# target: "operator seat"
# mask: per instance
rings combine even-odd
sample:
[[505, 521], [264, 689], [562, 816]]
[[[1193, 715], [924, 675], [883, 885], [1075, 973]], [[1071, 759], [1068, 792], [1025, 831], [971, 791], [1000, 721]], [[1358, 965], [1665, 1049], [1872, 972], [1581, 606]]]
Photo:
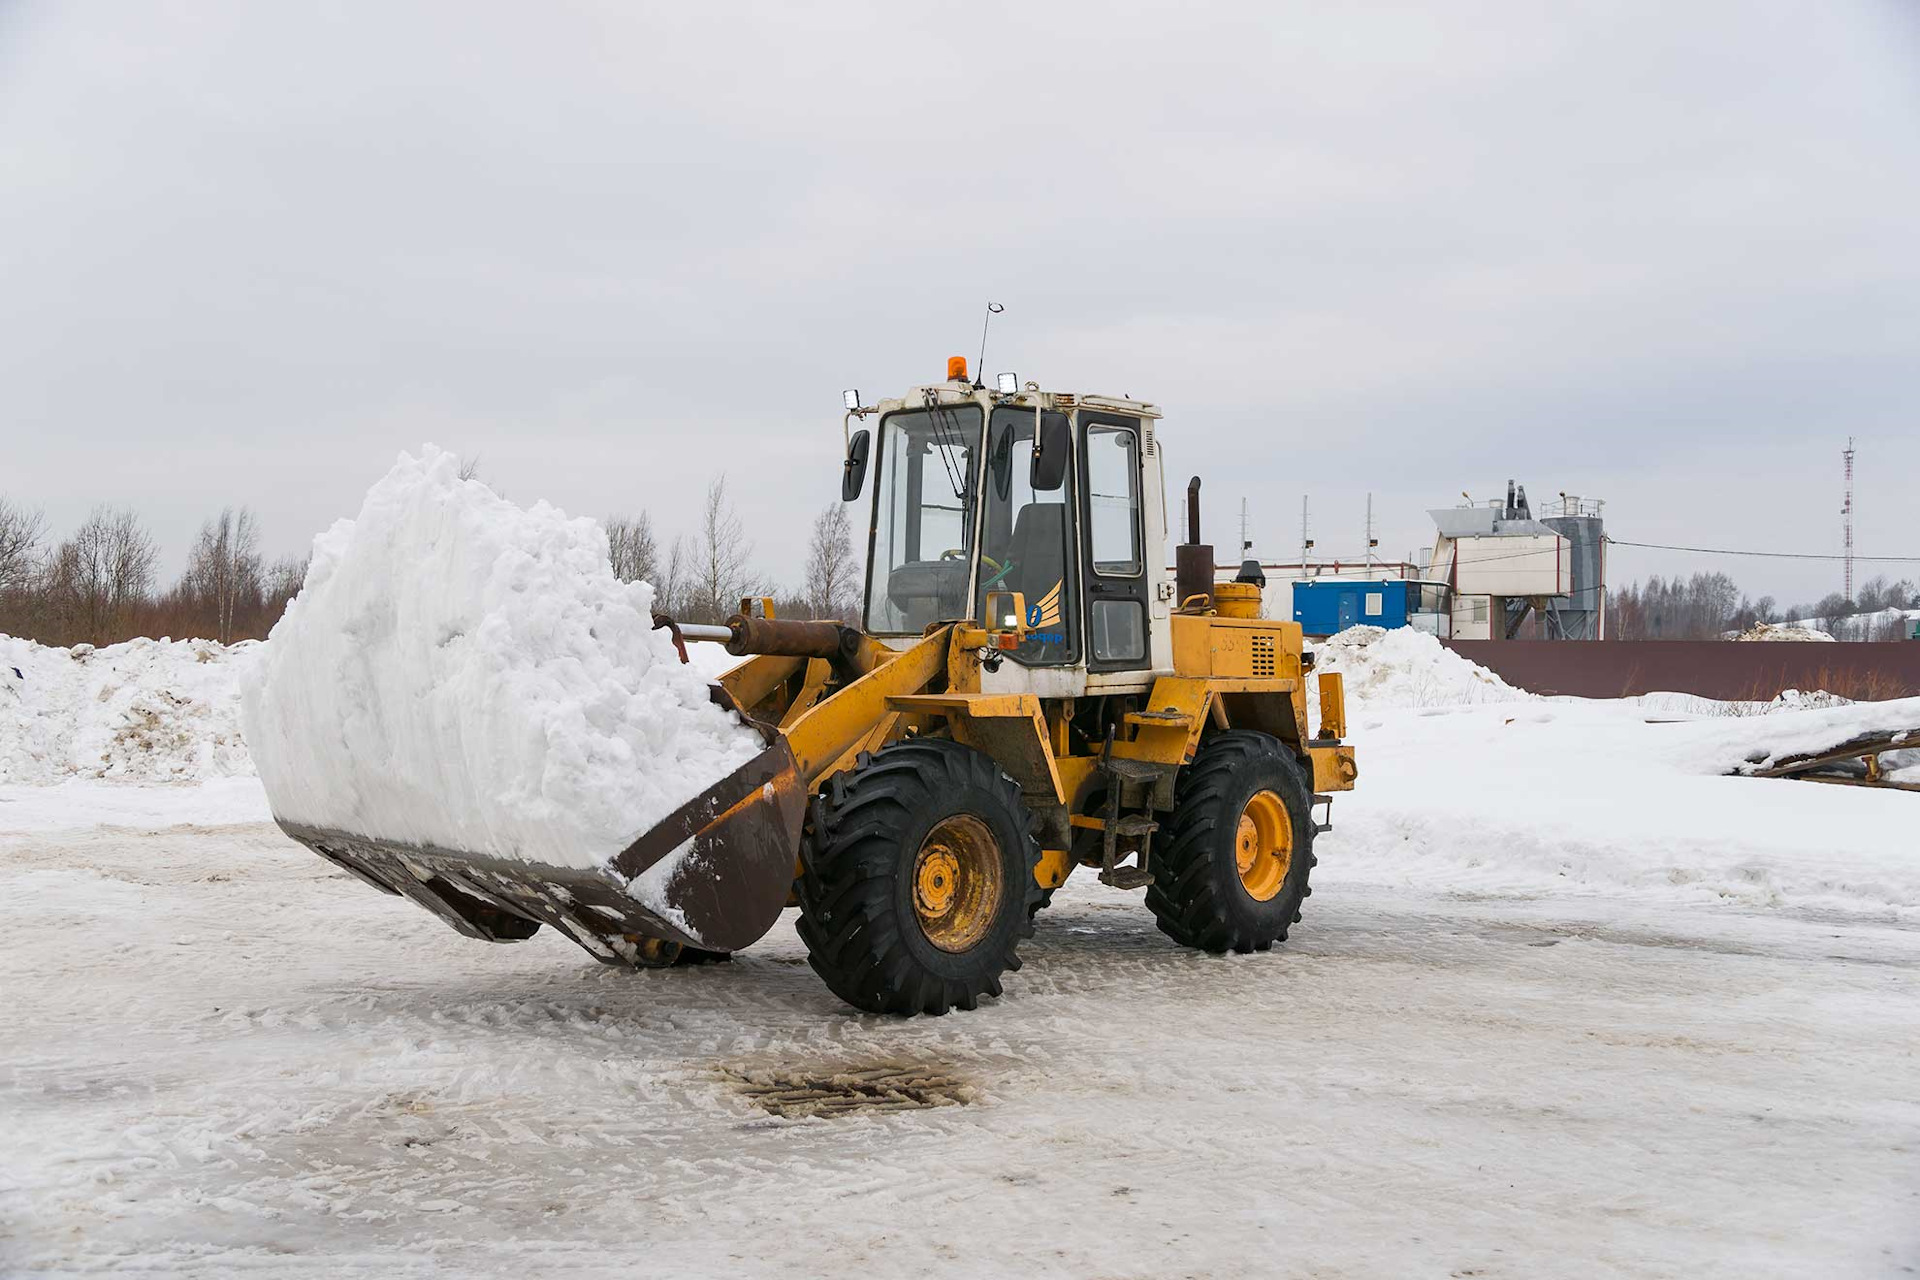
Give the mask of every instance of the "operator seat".
[[1009, 545], [1009, 554], [1014, 566], [997, 588], [1021, 592], [1028, 607], [1030, 621], [1032, 612], [1057, 585], [1062, 586], [1059, 603], [1059, 618], [1045, 626], [1045, 630], [1063, 630], [1068, 593], [1062, 585], [1066, 563], [1066, 507], [1064, 503], [1032, 503], [1019, 510]]

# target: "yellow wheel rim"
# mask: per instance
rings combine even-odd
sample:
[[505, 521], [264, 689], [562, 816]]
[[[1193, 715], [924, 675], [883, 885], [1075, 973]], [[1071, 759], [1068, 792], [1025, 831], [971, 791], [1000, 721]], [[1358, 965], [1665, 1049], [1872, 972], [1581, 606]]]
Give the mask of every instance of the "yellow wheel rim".
[[1239, 819], [1235, 847], [1237, 869], [1244, 889], [1255, 901], [1269, 901], [1281, 890], [1291, 865], [1292, 825], [1284, 804], [1273, 791], [1262, 790], [1249, 799]]
[[987, 933], [999, 909], [1003, 893], [1000, 846], [984, 822], [969, 815], [957, 815], [939, 822], [928, 834], [917, 853], [913, 868], [914, 913], [923, 933], [935, 947], [948, 952], [963, 952], [978, 944]]

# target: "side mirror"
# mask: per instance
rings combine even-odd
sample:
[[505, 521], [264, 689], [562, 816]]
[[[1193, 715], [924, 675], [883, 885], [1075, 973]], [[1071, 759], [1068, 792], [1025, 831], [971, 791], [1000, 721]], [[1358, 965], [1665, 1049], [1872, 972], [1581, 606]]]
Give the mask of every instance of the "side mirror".
[[1030, 472], [1030, 487], [1036, 492], [1052, 492], [1061, 489], [1066, 476], [1070, 449], [1070, 426], [1066, 414], [1042, 415], [1038, 429]]
[[853, 502], [861, 495], [868, 466], [871, 448], [871, 436], [868, 429], [860, 429], [851, 437], [846, 458], [843, 464], [842, 495], [844, 502]]

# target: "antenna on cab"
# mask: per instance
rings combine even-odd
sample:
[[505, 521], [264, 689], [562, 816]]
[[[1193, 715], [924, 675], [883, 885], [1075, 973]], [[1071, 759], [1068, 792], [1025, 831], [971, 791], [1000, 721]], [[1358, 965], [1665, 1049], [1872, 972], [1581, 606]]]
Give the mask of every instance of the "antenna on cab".
[[984, 358], [987, 342], [988, 330], [993, 316], [1004, 312], [1004, 306], [990, 300], [986, 305], [986, 313], [983, 323], [982, 337], [979, 360], [976, 366], [974, 385], [977, 389], [984, 385], [982, 381], [985, 367]]

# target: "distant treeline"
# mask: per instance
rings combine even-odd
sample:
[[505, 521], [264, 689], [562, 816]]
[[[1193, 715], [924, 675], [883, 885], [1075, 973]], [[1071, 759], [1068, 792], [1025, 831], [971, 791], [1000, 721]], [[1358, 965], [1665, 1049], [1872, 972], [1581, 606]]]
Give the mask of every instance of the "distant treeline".
[[1852, 599], [1837, 591], [1814, 603], [1780, 609], [1771, 595], [1750, 600], [1727, 574], [1714, 572], [1664, 579], [1658, 576], [1611, 591], [1608, 601], [1607, 633], [1612, 638], [1630, 640], [1714, 639], [1731, 632], [1745, 631], [1759, 623], [1779, 623], [1791, 620], [1820, 619], [1822, 628], [1842, 640], [1905, 640], [1912, 628], [1886, 610], [1920, 608], [1920, 588], [1909, 580], [1892, 581], [1881, 575], [1861, 585]]
[[[214, 639], [224, 643], [265, 637], [303, 583], [308, 561], [302, 556], [267, 561], [260, 552], [260, 521], [251, 507], [228, 508], [203, 523], [182, 576], [168, 584], [158, 576], [159, 548], [135, 511], [101, 505], [65, 537], [55, 537], [42, 512], [0, 497], [0, 632], [52, 645], [110, 644], [141, 636]], [[815, 518], [803, 579], [798, 588], [780, 588], [752, 566], [753, 547], [729, 498], [724, 473], [710, 484], [695, 533], [671, 537], [663, 549], [648, 513], [607, 519], [611, 568], [625, 581], [646, 580], [656, 585], [655, 610], [689, 622], [724, 621], [747, 596], [774, 596], [779, 616], [851, 619], [857, 612], [861, 577], [845, 506], [834, 502]]]
[[196, 637], [228, 642], [264, 636], [299, 587], [307, 567], [304, 557], [266, 562], [259, 551], [259, 525], [250, 508], [226, 509], [204, 524], [192, 548], [185, 573], [173, 584], [161, 584], [157, 575], [158, 547], [136, 513], [126, 508], [99, 506], [63, 540], [50, 538], [42, 513], [0, 498], [0, 631], [54, 645], [114, 643], [137, 636]]

